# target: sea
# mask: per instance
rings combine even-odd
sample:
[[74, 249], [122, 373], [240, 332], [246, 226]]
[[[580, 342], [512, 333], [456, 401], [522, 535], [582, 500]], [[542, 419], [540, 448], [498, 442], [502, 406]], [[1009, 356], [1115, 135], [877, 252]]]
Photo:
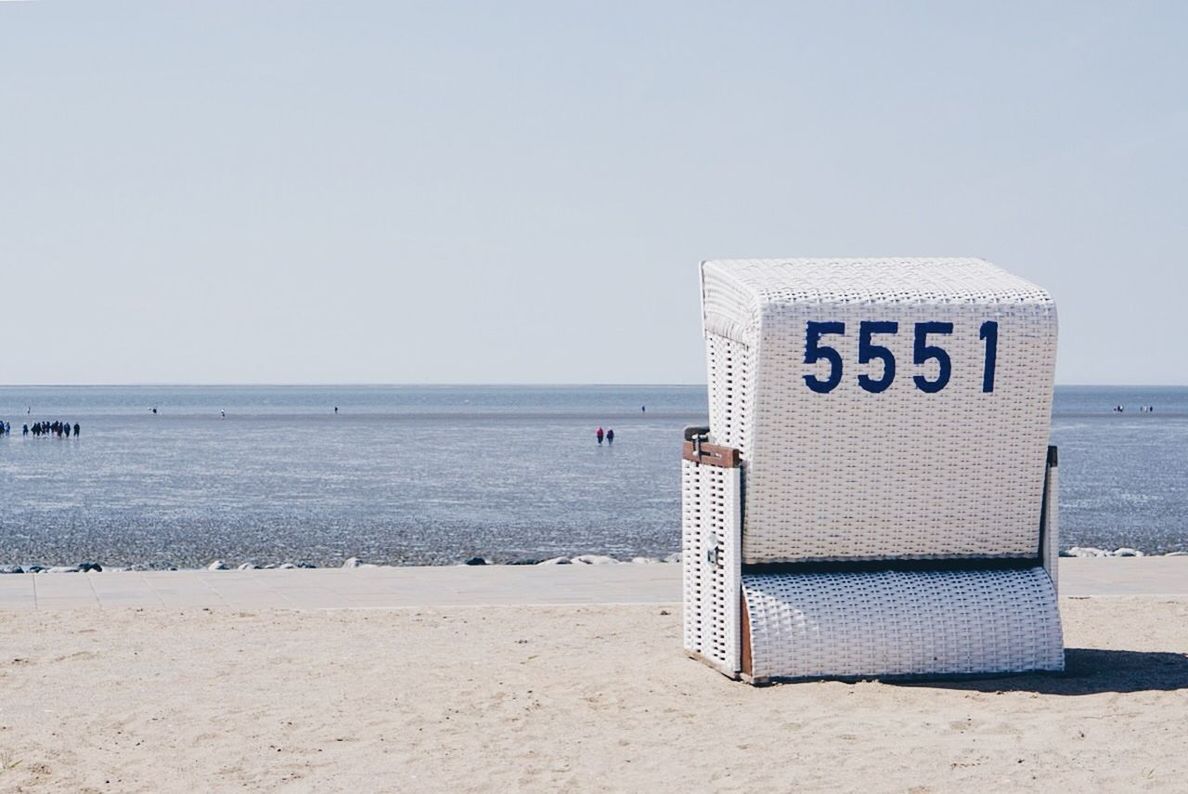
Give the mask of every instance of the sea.
[[[13, 427], [0, 441], [0, 564], [72, 565], [88, 560], [107, 566], [155, 569], [202, 567], [211, 562], [337, 566], [350, 557], [391, 565], [454, 564], [477, 556], [501, 564], [583, 554], [660, 558], [680, 549], [679, 445], [683, 426], [706, 422], [705, 385], [617, 386], [350, 386], [0, 386], [0, 417]], [[1188, 549], [1188, 387], [1057, 387], [1051, 441], [1060, 446], [1061, 546], [1128, 547], [1153, 555]], [[21, 425], [43, 420], [79, 423], [81, 434], [70, 438], [22, 436]], [[595, 428], [614, 429], [614, 445], [595, 443]]]

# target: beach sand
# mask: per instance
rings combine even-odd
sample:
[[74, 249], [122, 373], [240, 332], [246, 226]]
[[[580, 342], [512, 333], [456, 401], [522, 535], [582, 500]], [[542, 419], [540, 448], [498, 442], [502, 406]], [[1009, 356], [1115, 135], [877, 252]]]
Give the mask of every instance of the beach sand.
[[677, 606], [489, 607], [371, 610], [91, 609], [0, 612], [0, 790], [99, 791], [289, 790], [308, 791], [559, 789], [576, 790], [720, 790], [861, 789], [871, 791], [1026, 789], [1188, 789], [1188, 600], [1165, 597], [1094, 597], [1063, 600], [1069, 673], [929, 684], [813, 682], [754, 688], [728, 680], [682, 654]]

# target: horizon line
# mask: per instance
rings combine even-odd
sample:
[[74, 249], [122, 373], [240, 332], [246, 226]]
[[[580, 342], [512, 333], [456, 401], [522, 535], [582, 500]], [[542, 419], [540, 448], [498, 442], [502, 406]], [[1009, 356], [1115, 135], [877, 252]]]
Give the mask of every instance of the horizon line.
[[[339, 387], [356, 388], [386, 388], [395, 387], [440, 388], [476, 387], [491, 388], [551, 388], [566, 387], [595, 388], [708, 387], [708, 382], [559, 382], [533, 381], [505, 382], [411, 382], [377, 382], [353, 381], [333, 382], [245, 381], [241, 382], [223, 381], [192, 382], [144, 381], [140, 382], [61, 383], [24, 383], [0, 384], [0, 389], [45, 388], [172, 388], [273, 387], [323, 388]], [[1188, 388], [1188, 384], [1056, 382], [1055, 387], [1089, 388]]]

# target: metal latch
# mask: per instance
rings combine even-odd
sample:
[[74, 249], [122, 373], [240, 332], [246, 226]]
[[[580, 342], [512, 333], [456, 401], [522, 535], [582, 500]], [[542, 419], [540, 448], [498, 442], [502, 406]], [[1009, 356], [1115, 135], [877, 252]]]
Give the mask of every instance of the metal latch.
[[683, 432], [684, 440], [692, 442], [695, 456], [700, 459], [702, 453], [701, 446], [703, 442], [707, 441], [710, 428], [706, 426], [686, 426]]

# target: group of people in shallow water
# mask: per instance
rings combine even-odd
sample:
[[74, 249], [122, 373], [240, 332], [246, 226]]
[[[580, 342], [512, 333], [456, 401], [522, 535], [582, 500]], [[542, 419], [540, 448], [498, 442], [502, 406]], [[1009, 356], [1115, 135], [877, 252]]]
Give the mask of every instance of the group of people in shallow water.
[[44, 436], [70, 437], [73, 433], [76, 437], [80, 435], [80, 427], [78, 423], [71, 424], [65, 421], [44, 421], [31, 424], [25, 424], [22, 428], [22, 436], [34, 435], [39, 437]]
[[[1139, 409], [1140, 413], [1153, 413], [1155, 409], [1153, 405], [1140, 405]], [[1112, 409], [1114, 413], [1122, 413], [1126, 410], [1124, 405], [1118, 404]]]

